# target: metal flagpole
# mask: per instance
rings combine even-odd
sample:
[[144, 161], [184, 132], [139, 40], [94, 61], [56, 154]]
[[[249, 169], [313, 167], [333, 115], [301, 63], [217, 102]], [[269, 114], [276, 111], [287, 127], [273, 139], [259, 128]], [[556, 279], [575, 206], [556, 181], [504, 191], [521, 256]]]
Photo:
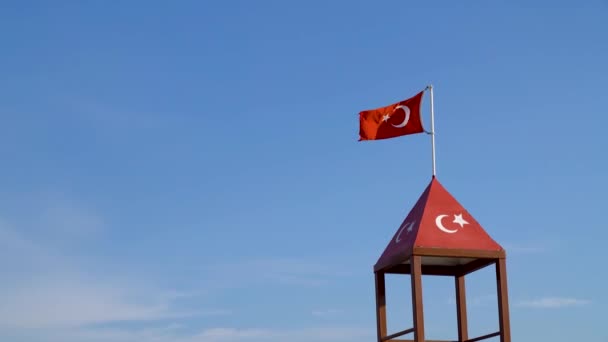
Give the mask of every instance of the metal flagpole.
[[431, 132], [426, 132], [431, 135], [432, 149], [432, 171], [433, 179], [436, 175], [436, 168], [435, 147], [435, 138], [434, 117], [434, 107], [433, 90], [433, 86], [429, 85], [426, 89], [430, 90], [431, 120]]

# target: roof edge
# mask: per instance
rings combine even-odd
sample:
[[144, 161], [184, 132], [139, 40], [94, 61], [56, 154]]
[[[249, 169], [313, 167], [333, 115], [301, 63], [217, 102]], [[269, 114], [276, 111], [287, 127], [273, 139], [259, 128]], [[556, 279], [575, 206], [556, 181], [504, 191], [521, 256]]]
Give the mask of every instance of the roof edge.
[[[383, 256], [381, 256], [374, 265], [374, 272], [390, 267], [403, 262], [409, 259], [413, 254], [413, 247], [415, 246], [417, 235], [412, 246], [408, 246], [406, 251], [404, 254], [391, 256], [381, 264], [380, 262]], [[420, 204], [422, 204], [422, 210], [420, 215], [421, 219], [423, 217], [430, 197], [431, 189], [433, 182], [438, 181], [434, 175], [431, 180], [425, 188], [421, 194], [418, 200], [414, 204], [410, 210], [410, 212]], [[420, 227], [421, 222], [418, 222], [416, 233], [417, 234]], [[424, 202], [420, 203], [418, 202], [424, 197]]]
[[451, 257], [456, 258], [483, 258], [502, 259], [506, 259], [506, 251], [503, 249], [491, 251], [487, 250], [463, 249], [436, 248], [420, 247], [414, 247], [413, 250], [412, 255], [423, 256]]

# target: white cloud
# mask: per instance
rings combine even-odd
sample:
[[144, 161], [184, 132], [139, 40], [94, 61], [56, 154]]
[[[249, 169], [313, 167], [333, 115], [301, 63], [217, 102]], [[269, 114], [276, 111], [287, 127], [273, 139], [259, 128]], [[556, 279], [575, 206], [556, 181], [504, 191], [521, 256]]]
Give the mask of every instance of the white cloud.
[[[175, 308], [174, 301], [184, 295], [174, 291], [165, 291], [146, 283], [145, 280], [118, 278], [95, 272], [95, 265], [76, 266], [70, 258], [65, 257], [42, 242], [26, 238], [23, 233], [0, 220], [0, 271], [3, 275], [0, 284], [0, 330], [63, 329], [103, 323], [131, 321], [146, 321], [188, 316], [199, 312], [186, 312]], [[208, 315], [226, 314], [230, 312], [220, 310], [201, 310], [201, 314]]]
[[[12, 226], [3, 220], [0, 219], [0, 257], [1, 255], [0, 261], [9, 259], [11, 253], [20, 254], [30, 260], [33, 258], [41, 258], [48, 261], [51, 256], [47, 251], [31, 241], [22, 237]], [[11, 262], [18, 262], [22, 260], [11, 259]]]
[[92, 210], [70, 200], [62, 195], [56, 194], [45, 200], [44, 207], [41, 212], [40, 219], [37, 223], [39, 226], [43, 226], [56, 233], [59, 232], [63, 234], [75, 235], [79, 236], [88, 235], [101, 232], [105, 225], [102, 218]]
[[217, 327], [192, 332], [192, 330], [186, 326], [174, 323], [163, 323], [151, 327], [137, 328], [92, 328], [41, 330], [28, 330], [15, 336], [21, 340], [32, 340], [44, 342], [132, 342], [136, 341], [157, 342], [281, 342], [286, 340], [297, 342], [319, 341], [324, 342], [360, 342], [367, 341], [373, 338], [375, 334], [374, 325], [372, 324], [365, 328], [353, 326], [336, 326], [312, 327], [295, 329], [249, 328]]
[[135, 300], [136, 296], [127, 289], [122, 289], [102, 284], [98, 285], [73, 275], [62, 275], [63, 280], [55, 281], [48, 278], [38, 279], [34, 282], [19, 288], [3, 288], [0, 297], [0, 326], [12, 328], [30, 329], [72, 327], [83, 326], [89, 324], [109, 322], [153, 320], [174, 317], [178, 315], [170, 309], [170, 303], [146, 298], [141, 302]]
[[[205, 270], [214, 274], [215, 278], [222, 282], [222, 287], [237, 286], [249, 286], [253, 283], [267, 283], [299, 286], [314, 287], [325, 285], [332, 279], [339, 277], [349, 276], [351, 274], [343, 269], [340, 265], [332, 264], [325, 262], [317, 262], [293, 258], [274, 258], [268, 259], [250, 260], [205, 266]], [[237, 268], [239, 272], [233, 272]]]
[[332, 309], [324, 309], [322, 310], [313, 310], [312, 313], [313, 316], [325, 318], [330, 317], [332, 317], [340, 314], [344, 312], [342, 310]]
[[103, 232], [106, 226], [103, 218], [94, 207], [73, 199], [62, 191], [44, 190], [39, 192], [29, 193], [21, 193], [8, 199], [0, 197], [0, 203], [8, 203], [3, 206], [4, 212], [0, 211], [0, 215], [6, 220], [18, 223], [18, 227], [21, 232], [28, 232], [24, 235], [36, 236], [40, 239], [72, 242], [76, 239], [86, 238]]
[[[496, 304], [498, 300], [497, 294], [495, 292], [494, 294], [474, 295], [470, 295], [466, 297], [467, 305], [470, 306], [484, 306], [489, 305]], [[456, 300], [454, 296], [452, 296], [447, 300], [448, 304], [452, 305], [456, 305]]]
[[183, 326], [179, 324], [174, 323], [166, 325], [160, 325], [156, 327], [149, 327], [141, 329], [114, 329], [110, 328], [100, 329], [84, 329], [68, 331], [58, 335], [63, 338], [63, 342], [132, 342], [136, 341], [173, 342], [178, 342], [179, 334]]
[[373, 330], [371, 325], [369, 330], [355, 327], [321, 327], [285, 330], [277, 329], [247, 329], [221, 328], [207, 329], [200, 334], [189, 339], [188, 342], [253, 342], [282, 341], [287, 340], [299, 342], [310, 341], [350, 341], [371, 338]]
[[279, 331], [260, 329], [246, 329], [224, 328], [212, 328], [206, 330], [193, 338], [202, 341], [241, 341], [255, 339], [262, 339], [267, 340], [283, 336], [283, 333]]
[[126, 330], [89, 330], [73, 336], [83, 341], [125, 342], [138, 341], [174, 342], [276, 342], [288, 340], [295, 342], [322, 341], [347, 341], [351, 342], [366, 341], [373, 337], [373, 325], [368, 329], [350, 326], [332, 327], [318, 327], [295, 329], [240, 328], [224, 327], [209, 328], [194, 334], [185, 334], [179, 330], [179, 325], [175, 328], [170, 327], [158, 329]]
[[[77, 241], [90, 232], [103, 233], [104, 222], [101, 216], [91, 211], [83, 210], [76, 202], [62, 201], [58, 205], [34, 209], [31, 216], [37, 218], [11, 225], [0, 219], [0, 271], [3, 275], [0, 284], [0, 340], [28, 340], [46, 342], [125, 342], [141, 341], [162, 342], [268, 342], [288, 340], [296, 342], [315, 341], [342, 341], [358, 342], [373, 337], [373, 325], [366, 329], [355, 327], [314, 327], [294, 329], [215, 327], [204, 328], [206, 322], [199, 320], [194, 326], [190, 318], [183, 321], [184, 316], [196, 315], [198, 319], [208, 316], [230, 315], [232, 311], [212, 308], [196, 308], [196, 312], [188, 312], [179, 308], [180, 301], [192, 308], [191, 297], [201, 294], [159, 289], [146, 279], [139, 279], [136, 270], [128, 275], [104, 274], [99, 268], [75, 254], [69, 254], [54, 241], [49, 241], [43, 233], [61, 232], [60, 240], [68, 239], [63, 246]], [[302, 286], [318, 286], [337, 276], [345, 276], [340, 267], [322, 262], [310, 262], [299, 259], [267, 259], [228, 264], [210, 266], [215, 272], [225, 276], [224, 281], [232, 282], [234, 276], [264, 283], [271, 282]], [[327, 316], [338, 313], [338, 310], [316, 310], [312, 315]], [[50, 227], [36, 227], [31, 224], [48, 224]], [[243, 271], [235, 275], [233, 268]]]
[[515, 305], [520, 307], [537, 308], [560, 308], [576, 306], [581, 306], [585, 305], [590, 304], [590, 301], [588, 300], [574, 298], [560, 297], [545, 297], [536, 299], [519, 301]]

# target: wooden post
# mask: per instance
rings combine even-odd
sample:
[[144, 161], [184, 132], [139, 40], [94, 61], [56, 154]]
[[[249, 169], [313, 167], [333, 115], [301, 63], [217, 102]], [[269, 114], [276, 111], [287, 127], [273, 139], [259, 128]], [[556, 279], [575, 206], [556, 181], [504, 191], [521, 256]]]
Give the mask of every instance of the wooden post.
[[420, 256], [413, 255], [410, 260], [411, 268], [411, 283], [414, 325], [414, 342], [425, 342], [423, 309], [422, 292], [422, 283], [421, 260]]
[[386, 305], [385, 274], [382, 272], [375, 272], [376, 303], [377, 330], [377, 342], [383, 342], [383, 338], [387, 335]]
[[496, 276], [497, 282], [498, 302], [499, 318], [500, 340], [502, 342], [511, 342], [508, 297], [506, 267], [506, 259], [501, 258], [496, 261]]
[[458, 341], [461, 342], [468, 340], [468, 330], [467, 315], [466, 300], [465, 279], [465, 275], [455, 276], [456, 298], [457, 313], [458, 335]]

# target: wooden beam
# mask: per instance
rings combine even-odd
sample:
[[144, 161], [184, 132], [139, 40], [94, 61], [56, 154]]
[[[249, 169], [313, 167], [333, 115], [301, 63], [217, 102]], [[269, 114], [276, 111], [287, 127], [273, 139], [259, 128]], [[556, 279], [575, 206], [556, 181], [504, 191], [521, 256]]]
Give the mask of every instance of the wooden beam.
[[479, 250], [457, 249], [443, 249], [433, 248], [415, 247], [413, 251], [413, 255], [424, 256], [430, 256], [451, 257], [474, 258], [489, 258], [500, 259], [506, 257], [505, 250], [491, 251]]
[[468, 339], [468, 330], [467, 313], [466, 300], [465, 279], [464, 275], [455, 277], [456, 297], [457, 314], [458, 336], [458, 341], [462, 342]]
[[386, 297], [385, 278], [385, 274], [381, 272], [376, 272], [375, 275], [376, 304], [377, 330], [377, 342], [383, 342], [383, 338], [387, 333], [386, 306]]
[[510, 323], [509, 312], [507, 283], [506, 264], [506, 259], [500, 259], [496, 261], [496, 274], [498, 298], [499, 321], [500, 337], [500, 342], [511, 342]]
[[395, 265], [390, 267], [386, 269], [385, 270], [384, 272], [388, 274], [410, 274], [410, 265], [408, 264], [398, 264], [400, 265]]
[[454, 276], [458, 270], [458, 268], [451, 266], [428, 265], [422, 265], [421, 267], [422, 275], [448, 276]]
[[[486, 267], [495, 263], [496, 258], [479, 258], [461, 266], [452, 266], [430, 265], [422, 265], [422, 275], [453, 276], [465, 275]], [[400, 264], [387, 268], [384, 272], [388, 274], [411, 274], [411, 264]]]
[[483, 268], [487, 266], [491, 265], [495, 263], [496, 259], [491, 259], [481, 258], [472, 261], [464, 265], [460, 266], [459, 270], [458, 275], [465, 275], [474, 272]]
[[419, 256], [413, 256], [411, 259], [411, 283], [414, 325], [414, 342], [425, 342], [424, 325], [422, 285], [421, 257]]
[[414, 328], [410, 328], [387, 336], [383, 338], [383, 342], [384, 341], [392, 340], [393, 338], [401, 336], [414, 332]]
[[[447, 340], [426, 340], [423, 342], [457, 342], [459, 341]], [[391, 342], [415, 342], [415, 341], [410, 339], [406, 340], [400, 339], [398, 340], [391, 340]]]
[[[460, 272], [460, 268], [453, 266], [424, 265], [421, 266], [422, 275], [450, 276], [453, 276]], [[392, 274], [411, 274], [411, 264], [399, 264], [386, 269], [385, 273]]]
[[500, 332], [496, 332], [494, 333], [493, 333], [485, 335], [471, 339], [464, 341], [465, 342], [475, 342], [490, 338], [495, 337], [500, 335]]

